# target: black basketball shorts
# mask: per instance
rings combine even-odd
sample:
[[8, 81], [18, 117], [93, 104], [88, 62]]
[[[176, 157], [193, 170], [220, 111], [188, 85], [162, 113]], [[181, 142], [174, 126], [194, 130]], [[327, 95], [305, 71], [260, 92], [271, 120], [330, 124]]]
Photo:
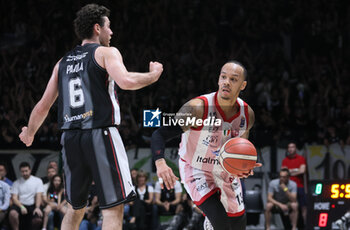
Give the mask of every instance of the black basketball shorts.
[[85, 130], [67, 130], [63, 132], [61, 140], [64, 177], [67, 201], [71, 204], [74, 209], [81, 209], [87, 205], [88, 193], [89, 187], [93, 180], [96, 185], [99, 203], [101, 210], [134, 200], [135, 196], [134, 188], [132, 183], [128, 161], [124, 146], [118, 131], [114, 126], [106, 128]]

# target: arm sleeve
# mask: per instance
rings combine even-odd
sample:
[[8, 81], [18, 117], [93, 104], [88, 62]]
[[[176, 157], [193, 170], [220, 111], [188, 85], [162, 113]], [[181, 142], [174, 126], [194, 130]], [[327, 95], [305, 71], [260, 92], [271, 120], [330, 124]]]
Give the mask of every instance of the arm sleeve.
[[154, 189], [152, 185], [151, 187], [149, 184], [148, 188], [148, 192], [153, 193], [154, 193]]
[[182, 193], [182, 187], [180, 182], [178, 181], [176, 181], [175, 186], [175, 193]]
[[44, 188], [44, 186], [42, 180], [39, 178], [37, 178], [37, 180], [36, 193], [45, 193]]
[[155, 186], [154, 193], [161, 193], [161, 190], [159, 182], [156, 182]]
[[159, 159], [164, 158], [164, 155], [165, 143], [181, 134], [183, 132], [182, 128], [178, 125], [174, 126], [164, 126], [158, 129], [154, 132], [153, 132], [151, 140], [151, 147], [153, 159], [155, 161]]
[[19, 182], [15, 181], [12, 186], [11, 189], [11, 194], [18, 194], [18, 183]]
[[1, 207], [0, 205], [0, 209], [4, 211], [8, 209], [10, 202], [10, 198], [11, 196], [10, 191], [10, 187], [6, 184], [4, 183], [3, 187], [4, 197], [3, 205]]
[[273, 186], [273, 182], [271, 180], [268, 187], [268, 193], [269, 193], [273, 194], [274, 192]]
[[289, 181], [292, 182], [291, 185], [290, 192], [293, 193], [297, 193], [297, 184], [293, 181]]

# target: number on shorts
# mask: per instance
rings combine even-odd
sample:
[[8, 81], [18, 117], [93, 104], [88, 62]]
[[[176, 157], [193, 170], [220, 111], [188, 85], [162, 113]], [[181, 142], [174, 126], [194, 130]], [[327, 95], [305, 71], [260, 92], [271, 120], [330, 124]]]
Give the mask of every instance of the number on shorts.
[[84, 96], [83, 91], [81, 85], [81, 80], [78, 78], [74, 78], [69, 81], [69, 86], [70, 102], [70, 106], [73, 108], [75, 108], [83, 106], [85, 101], [84, 100]]

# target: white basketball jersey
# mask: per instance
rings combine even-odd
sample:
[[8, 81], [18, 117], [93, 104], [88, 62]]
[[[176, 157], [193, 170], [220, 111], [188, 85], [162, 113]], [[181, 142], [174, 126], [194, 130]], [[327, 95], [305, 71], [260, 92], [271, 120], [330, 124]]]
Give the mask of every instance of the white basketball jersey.
[[217, 119], [221, 119], [221, 125], [217, 126], [213, 125], [209, 126], [201, 126], [196, 129], [192, 128], [183, 133], [179, 149], [179, 154], [182, 160], [185, 161], [193, 167], [206, 171], [214, 171], [221, 172], [223, 170], [219, 162], [218, 155], [221, 147], [228, 139], [241, 136], [246, 132], [249, 121], [248, 106], [242, 99], [238, 98], [236, 102], [240, 108], [233, 117], [227, 118], [218, 103], [217, 98], [217, 92], [208, 94], [196, 98], [202, 99], [205, 104], [205, 108], [203, 120], [214, 117]]

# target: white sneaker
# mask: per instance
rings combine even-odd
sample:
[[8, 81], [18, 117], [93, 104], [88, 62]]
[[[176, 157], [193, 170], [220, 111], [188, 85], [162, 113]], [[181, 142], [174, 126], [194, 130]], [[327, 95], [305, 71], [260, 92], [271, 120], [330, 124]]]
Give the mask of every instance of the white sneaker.
[[206, 216], [203, 224], [203, 226], [204, 230], [214, 230], [214, 229], [209, 220]]

